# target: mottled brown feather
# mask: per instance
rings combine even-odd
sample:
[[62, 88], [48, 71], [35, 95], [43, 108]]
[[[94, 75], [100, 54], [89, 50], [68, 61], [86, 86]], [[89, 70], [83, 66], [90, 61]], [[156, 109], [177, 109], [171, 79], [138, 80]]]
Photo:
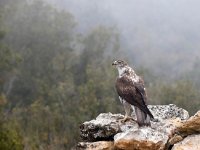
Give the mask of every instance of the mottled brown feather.
[[119, 77], [117, 78], [116, 83], [116, 89], [118, 93], [119, 96], [132, 105], [136, 106], [137, 107], [146, 114], [148, 114], [152, 119], [153, 117], [153, 116], [147, 107], [146, 103], [147, 99], [146, 93], [144, 89], [144, 83], [142, 79], [138, 80], [140, 81], [136, 83], [131, 80], [127, 75], [123, 75], [125, 76]]

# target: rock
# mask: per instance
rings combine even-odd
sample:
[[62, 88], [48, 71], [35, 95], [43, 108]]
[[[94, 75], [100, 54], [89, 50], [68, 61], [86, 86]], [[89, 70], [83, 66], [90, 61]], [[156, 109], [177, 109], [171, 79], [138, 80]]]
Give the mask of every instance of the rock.
[[114, 142], [115, 148], [120, 149], [125, 149], [129, 148], [135, 150], [133, 149], [142, 150], [149, 150], [147, 149], [156, 150], [163, 150], [171, 146], [167, 144], [167, 143], [172, 136], [173, 138], [174, 133], [174, 129], [175, 130], [177, 126], [181, 124], [181, 119], [179, 118], [174, 118], [176, 119], [170, 118], [172, 119], [168, 119], [161, 121], [163, 122], [151, 122], [151, 127], [137, 127], [133, 125], [126, 130], [121, 130], [124, 132], [121, 132], [115, 135], [114, 138]]
[[175, 130], [174, 129], [175, 134], [172, 138], [171, 137], [169, 141], [168, 142], [168, 147], [169, 147], [173, 145], [178, 142], [182, 141], [184, 137], [188, 136], [189, 135], [196, 134], [200, 134], [200, 111], [198, 111], [195, 115], [191, 117], [187, 120], [182, 120], [184, 121], [179, 122], [179, 124], [177, 124]]
[[155, 150], [160, 150], [165, 148], [165, 144], [167, 143], [168, 137], [166, 133], [163, 133], [159, 131], [156, 131], [156, 130], [149, 127], [143, 127], [138, 129], [132, 130], [130, 130], [126, 132], [118, 133], [114, 138], [114, 144], [116, 149], [121, 149], [140, 150], [150, 150], [148, 149]]
[[80, 137], [81, 137], [83, 141], [93, 141], [104, 140], [108, 141], [109, 140], [113, 140], [113, 138], [116, 133], [121, 132], [118, 121], [124, 117], [123, 115], [119, 114], [106, 113], [102, 113], [94, 120], [92, 120], [88, 122], [84, 122], [80, 127]]
[[183, 140], [183, 139], [184, 138], [179, 135], [175, 134], [172, 138], [169, 139], [166, 145], [166, 149], [171, 149], [171, 148], [174, 144]]
[[[181, 120], [185, 120], [189, 118], [189, 113], [185, 110], [182, 108], [180, 108], [173, 104], [168, 104], [170, 105], [148, 105], [149, 110], [151, 111], [154, 117], [155, 118], [161, 121], [164, 120], [172, 118], [180, 118]], [[133, 110], [132, 116], [135, 120], [136, 118], [135, 113]], [[135, 108], [133, 107], [132, 107], [133, 109]]]
[[189, 117], [189, 113], [185, 110], [182, 108], [180, 108], [173, 104], [168, 104], [170, 105], [148, 105], [148, 107], [151, 111], [152, 113], [155, 117], [156, 118], [159, 120], [164, 120], [174, 118], [180, 118], [182, 120], [187, 120]]
[[196, 134], [200, 133], [200, 111], [198, 111], [195, 115], [191, 117], [187, 120], [182, 122], [182, 124], [181, 124], [176, 128], [176, 132], [183, 137], [188, 136], [186, 135]]
[[82, 150], [86, 150], [84, 149], [91, 150], [112, 150], [114, 149], [114, 145], [113, 142], [109, 141], [100, 141], [98, 142], [81, 142], [77, 145], [77, 149]]
[[186, 137], [183, 141], [179, 142], [173, 146], [172, 150], [200, 150], [200, 134], [196, 135], [190, 135]]
[[[100, 114], [96, 119], [89, 121], [83, 123], [80, 127], [80, 135], [83, 141], [88, 141], [79, 143], [79, 145], [84, 145], [81, 147], [87, 147], [84, 149], [90, 149], [91, 143], [87, 142], [94, 142], [95, 146], [97, 141], [114, 141], [114, 149], [132, 149], [143, 150], [147, 149], [156, 150], [163, 150], [172, 145], [166, 144], [174, 134], [175, 129], [182, 124], [182, 121], [189, 118], [188, 112], [181, 108], [179, 108], [175, 105], [172, 104], [168, 105], [164, 105], [148, 106], [150, 110], [154, 116], [158, 121], [151, 121], [151, 127], [139, 127], [136, 121], [130, 120], [124, 123], [120, 121], [124, 116], [120, 114], [104, 113]], [[178, 138], [174, 138], [171, 143], [178, 142]], [[102, 149], [97, 146], [96, 145], [97, 149]], [[84, 146], [88, 144], [90, 146]]]

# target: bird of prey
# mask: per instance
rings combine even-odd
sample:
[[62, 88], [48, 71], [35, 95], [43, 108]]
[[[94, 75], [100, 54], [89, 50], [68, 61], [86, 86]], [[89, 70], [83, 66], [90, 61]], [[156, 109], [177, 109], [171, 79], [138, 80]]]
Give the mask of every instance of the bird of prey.
[[146, 92], [144, 86], [144, 82], [141, 77], [137, 76], [135, 72], [125, 61], [121, 60], [116, 60], [118, 61], [115, 61], [111, 64], [114, 66], [118, 69], [119, 76], [117, 77], [115, 86], [121, 102], [124, 106], [125, 112], [125, 116], [123, 120], [124, 121], [125, 121], [131, 118], [130, 116], [131, 110], [131, 105], [133, 105], [134, 106], [137, 119], [137, 122], [139, 126], [150, 126], [150, 119], [152, 119], [154, 118], [147, 106], [147, 97]]

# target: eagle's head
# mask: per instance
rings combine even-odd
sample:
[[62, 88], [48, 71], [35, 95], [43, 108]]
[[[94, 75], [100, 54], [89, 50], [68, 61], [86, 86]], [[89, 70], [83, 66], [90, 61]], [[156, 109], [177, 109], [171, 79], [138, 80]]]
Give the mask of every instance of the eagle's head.
[[118, 69], [119, 75], [120, 76], [122, 76], [125, 72], [127, 69], [128, 65], [125, 61], [121, 60], [117, 60], [113, 62], [112, 65], [116, 67]]
[[116, 66], [116, 68], [123, 68], [129, 65], [124, 61], [122, 60], [117, 60], [112, 63], [113, 66]]

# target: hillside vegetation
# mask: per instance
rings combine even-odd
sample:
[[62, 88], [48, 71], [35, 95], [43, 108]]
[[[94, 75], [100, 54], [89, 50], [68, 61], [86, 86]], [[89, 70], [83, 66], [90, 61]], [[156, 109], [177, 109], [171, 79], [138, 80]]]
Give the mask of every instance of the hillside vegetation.
[[[200, 64], [198, 60], [194, 61], [192, 66], [189, 71], [185, 71], [176, 76], [176, 72], [163, 73], [143, 65], [136, 60], [137, 51], [131, 55], [121, 39], [121, 34], [117, 27], [101, 24], [96, 25], [84, 32], [79, 30], [80, 25], [78, 19], [69, 11], [59, 9], [48, 3], [38, 0], [29, 1], [21, 0], [2, 0], [0, 3], [0, 149], [16, 150], [25, 148], [27, 150], [70, 149], [79, 139], [78, 129], [81, 122], [92, 119], [102, 112], [124, 113], [114, 88], [114, 84], [117, 74], [116, 70], [112, 68], [111, 64], [114, 59], [121, 58], [127, 60], [136, 70], [139, 75], [143, 76], [147, 90], [150, 104], [166, 104], [173, 103], [184, 108], [193, 114], [199, 109], [200, 103], [200, 83], [199, 79], [200, 73]], [[169, 64], [160, 64], [164, 69], [170, 67]], [[142, 49], [138, 56], [142, 53]]]

